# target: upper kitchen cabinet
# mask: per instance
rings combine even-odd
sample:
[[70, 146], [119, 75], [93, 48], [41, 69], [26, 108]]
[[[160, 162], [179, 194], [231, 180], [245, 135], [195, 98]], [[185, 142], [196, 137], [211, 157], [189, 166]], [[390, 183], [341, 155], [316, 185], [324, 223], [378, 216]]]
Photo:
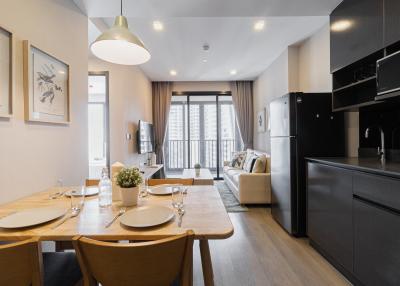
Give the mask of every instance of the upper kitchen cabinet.
[[[344, 0], [332, 13], [330, 17], [331, 37], [331, 72], [334, 72], [382, 49], [383, 45], [383, 0]], [[394, 6], [399, 6], [396, 0], [392, 0]]]
[[400, 41], [400, 1], [398, 0], [385, 0], [384, 8], [385, 12], [384, 11], [385, 17], [385, 31], [384, 42], [386, 47], [399, 41]]

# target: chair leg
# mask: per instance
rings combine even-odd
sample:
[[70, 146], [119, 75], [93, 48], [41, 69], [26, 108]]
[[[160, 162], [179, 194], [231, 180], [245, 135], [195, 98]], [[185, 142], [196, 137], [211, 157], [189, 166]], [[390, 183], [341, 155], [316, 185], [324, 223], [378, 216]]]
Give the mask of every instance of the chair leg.
[[210, 252], [208, 241], [209, 240], [201, 239], [199, 242], [200, 246], [200, 250], [203, 273], [204, 283], [207, 286], [214, 286], [214, 283], [213, 270]]

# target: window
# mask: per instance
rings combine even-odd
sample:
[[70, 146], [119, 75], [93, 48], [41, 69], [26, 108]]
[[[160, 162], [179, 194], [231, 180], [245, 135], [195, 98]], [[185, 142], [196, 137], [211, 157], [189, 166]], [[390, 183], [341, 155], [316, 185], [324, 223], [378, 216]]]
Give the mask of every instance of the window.
[[177, 175], [182, 173], [183, 169], [189, 167], [193, 168], [194, 164], [200, 163], [202, 167], [207, 168], [218, 178], [221, 172], [222, 174], [223, 162], [231, 159], [232, 153], [240, 149], [242, 144], [240, 138], [236, 125], [236, 120], [231, 97], [230, 95], [223, 95], [208, 93], [197, 94], [177, 95], [173, 95], [170, 112], [167, 135], [164, 147], [166, 161], [165, 168], [167, 175]]
[[88, 108], [88, 140], [89, 162], [89, 178], [93, 179], [97, 179], [101, 177], [101, 172], [104, 167], [109, 168], [109, 155], [108, 132], [108, 85], [107, 87], [108, 77], [107, 73], [89, 73], [89, 77], [88, 81], [89, 85]]

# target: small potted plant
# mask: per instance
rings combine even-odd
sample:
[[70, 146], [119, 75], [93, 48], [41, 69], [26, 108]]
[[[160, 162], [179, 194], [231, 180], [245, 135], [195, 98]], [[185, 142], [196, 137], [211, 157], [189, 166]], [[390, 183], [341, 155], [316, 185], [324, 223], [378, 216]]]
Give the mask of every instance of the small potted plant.
[[116, 178], [116, 182], [120, 189], [121, 198], [123, 206], [132, 206], [137, 205], [138, 196], [139, 190], [139, 186], [142, 182], [142, 177], [140, 172], [138, 168], [132, 167], [134, 168], [124, 168], [117, 174]]
[[200, 175], [201, 165], [198, 163], [194, 165], [195, 173], [198, 178]]

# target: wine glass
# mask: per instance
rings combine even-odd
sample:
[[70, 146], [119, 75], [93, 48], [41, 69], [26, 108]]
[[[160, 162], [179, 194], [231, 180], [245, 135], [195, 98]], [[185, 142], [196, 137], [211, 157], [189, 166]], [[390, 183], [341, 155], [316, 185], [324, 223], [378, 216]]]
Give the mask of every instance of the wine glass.
[[183, 188], [179, 186], [173, 186], [171, 195], [172, 197], [172, 206], [179, 211], [179, 210], [183, 209], [183, 204], [184, 206], [183, 199], [184, 197]]

